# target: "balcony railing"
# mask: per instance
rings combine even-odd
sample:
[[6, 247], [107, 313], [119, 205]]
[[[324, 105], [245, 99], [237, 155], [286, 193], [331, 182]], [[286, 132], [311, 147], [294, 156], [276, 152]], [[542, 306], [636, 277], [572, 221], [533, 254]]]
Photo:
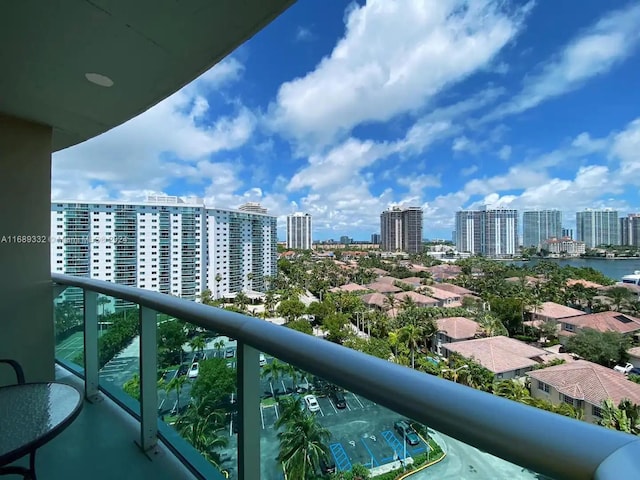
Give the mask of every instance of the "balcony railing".
[[[114, 398], [141, 420], [140, 445], [145, 451], [153, 449], [159, 437], [174, 448], [174, 452], [198, 476], [211, 478], [211, 472], [202, 473], [210, 463], [184, 453], [175, 445], [185, 444], [158, 420], [157, 353], [158, 313], [177, 318], [202, 328], [237, 340], [237, 404], [238, 408], [237, 475], [231, 476], [244, 480], [261, 479], [260, 433], [264, 418], [261, 402], [259, 354], [264, 352], [300, 369], [353, 392], [354, 401], [361, 403], [357, 395], [448, 436], [532, 471], [558, 479], [607, 479], [640, 478], [640, 441], [637, 437], [547, 412], [416, 371], [315, 337], [257, 319], [159, 293], [92, 279], [74, 277], [53, 273], [54, 299], [68, 287], [80, 287], [84, 293], [83, 339], [85, 394], [88, 399], [94, 398], [102, 388], [98, 358], [99, 314], [98, 293], [139, 305], [140, 351], [139, 361], [140, 393], [139, 407], [131, 407], [131, 401], [118, 396]], [[370, 467], [376, 466], [375, 456], [371, 451]]]

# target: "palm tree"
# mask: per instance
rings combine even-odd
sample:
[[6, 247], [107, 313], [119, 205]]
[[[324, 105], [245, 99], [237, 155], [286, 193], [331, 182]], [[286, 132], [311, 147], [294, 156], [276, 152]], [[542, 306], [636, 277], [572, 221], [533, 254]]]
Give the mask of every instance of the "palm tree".
[[384, 299], [384, 305], [390, 310], [396, 309], [395, 308], [397, 304], [397, 300], [393, 294], [391, 294]]
[[489, 312], [483, 311], [477, 315], [476, 319], [484, 336], [489, 337], [503, 335], [508, 335], [508, 331], [499, 318], [495, 317], [494, 315]]
[[[280, 379], [281, 375], [287, 371], [287, 365], [280, 361], [274, 358], [271, 363], [267, 363], [261, 370], [261, 376], [265, 378], [269, 378], [269, 382], [276, 382]], [[271, 385], [272, 389], [274, 387]]]
[[281, 463], [289, 478], [293, 478], [301, 480], [308, 480], [315, 479], [321, 458], [327, 458], [330, 453], [326, 444], [331, 436], [330, 431], [319, 424], [316, 416], [307, 414], [298, 419], [287, 424], [287, 430], [279, 433], [280, 449], [276, 460]]
[[240, 291], [236, 295], [234, 299], [234, 304], [237, 305], [240, 310], [245, 311], [249, 302], [250, 301], [248, 297], [244, 292]]
[[413, 309], [417, 307], [417, 305], [413, 298], [409, 297], [411, 296], [406, 296], [402, 301], [402, 305], [403, 309], [408, 310]]
[[209, 461], [218, 468], [220, 468], [220, 456], [214, 449], [227, 446], [228, 440], [226, 437], [217, 435], [217, 431], [223, 427], [224, 413], [218, 410], [212, 409], [206, 397], [197, 403], [192, 403], [187, 409], [177, 420], [175, 426], [181, 436], [185, 439]]
[[181, 391], [183, 387], [187, 380], [187, 376], [181, 375], [183, 376], [176, 376], [169, 381], [166, 387], [167, 392], [172, 392], [170, 391], [175, 390], [176, 394], [176, 411], [179, 412], [180, 410], [180, 397]]
[[418, 342], [422, 339], [423, 333], [421, 328], [415, 325], [408, 324], [410, 325], [406, 325], [400, 329], [398, 337], [399, 341], [403, 343], [409, 347], [411, 355], [411, 368], [415, 369], [415, 352], [418, 347]]
[[275, 421], [274, 426], [278, 429], [284, 426], [296, 423], [303, 419], [306, 414], [304, 405], [300, 397], [296, 396], [288, 396], [280, 398], [279, 402], [280, 410], [278, 419]]
[[493, 388], [493, 393], [499, 396], [515, 401], [527, 404], [530, 404], [530, 400], [531, 398], [529, 390], [521, 383], [514, 380], [504, 380], [496, 383]]
[[192, 338], [189, 344], [192, 350], [193, 351], [202, 353], [203, 351], [206, 346], [206, 342], [205, 338], [201, 335], [199, 335], [193, 338]]
[[611, 299], [612, 303], [611, 305], [615, 311], [620, 311], [622, 307], [626, 305], [632, 299], [633, 295], [630, 291], [623, 287], [611, 287], [604, 295]]
[[218, 353], [225, 345], [225, 344], [224, 340], [216, 340], [218, 341], [214, 342], [214, 347]]
[[266, 312], [271, 315], [273, 314], [277, 303], [277, 299], [272, 291], [267, 291], [264, 304], [265, 306], [265, 312]]

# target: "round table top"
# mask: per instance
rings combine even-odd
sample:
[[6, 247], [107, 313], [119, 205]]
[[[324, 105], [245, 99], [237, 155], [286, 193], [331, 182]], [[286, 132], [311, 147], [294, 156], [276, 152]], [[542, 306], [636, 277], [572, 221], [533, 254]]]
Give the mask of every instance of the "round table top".
[[82, 395], [77, 389], [69, 385], [58, 383], [29, 383], [20, 385], [13, 385], [0, 388], [0, 466], [8, 464], [43, 445], [59, 433], [74, 420], [79, 413], [82, 406]]

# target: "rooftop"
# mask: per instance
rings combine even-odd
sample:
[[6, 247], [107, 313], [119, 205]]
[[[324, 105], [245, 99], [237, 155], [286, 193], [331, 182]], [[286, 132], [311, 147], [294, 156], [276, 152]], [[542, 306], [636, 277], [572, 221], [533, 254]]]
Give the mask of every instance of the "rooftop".
[[478, 324], [474, 321], [465, 317], [449, 317], [445, 318], [437, 319], [438, 330], [445, 333], [445, 334], [453, 339], [469, 339], [474, 337], [478, 330]]
[[459, 295], [472, 295], [475, 293], [470, 290], [460, 286], [452, 284], [446, 283], [439, 283], [435, 285], [435, 289], [436, 288], [458, 294]]
[[624, 398], [630, 399], [634, 404], [640, 404], [640, 385], [628, 380], [624, 374], [597, 364], [583, 360], [577, 360], [573, 362], [533, 371], [528, 373], [530, 377], [548, 384], [554, 387], [560, 392], [573, 398], [580, 399], [595, 405], [600, 405], [605, 399], [610, 398], [616, 405]]
[[534, 366], [540, 362], [532, 359], [546, 354], [545, 350], [530, 346], [523, 342], [503, 336], [497, 336], [452, 343], [443, 345], [444, 348], [476, 362], [496, 374]]
[[601, 332], [614, 331], [621, 333], [629, 333], [640, 330], [640, 319], [629, 315], [613, 311], [606, 311], [597, 313], [580, 315], [578, 316], [563, 318], [562, 322], [574, 325], [580, 328], [590, 328]]
[[586, 315], [583, 311], [566, 306], [553, 302], [543, 302], [540, 308], [535, 309], [531, 309], [530, 312], [538, 316], [542, 316], [553, 319], [557, 319], [582, 315]]

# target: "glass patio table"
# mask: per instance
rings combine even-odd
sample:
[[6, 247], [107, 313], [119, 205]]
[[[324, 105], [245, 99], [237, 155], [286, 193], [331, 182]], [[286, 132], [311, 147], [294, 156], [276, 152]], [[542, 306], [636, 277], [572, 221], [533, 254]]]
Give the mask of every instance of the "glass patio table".
[[[56, 382], [51, 383], [29, 383], [0, 387], [0, 475], [17, 474], [29, 479], [36, 480], [35, 465], [36, 450], [51, 440], [71, 424], [80, 412], [83, 404], [82, 394], [72, 386]], [[29, 468], [9, 464], [28, 454], [30, 455]]]

